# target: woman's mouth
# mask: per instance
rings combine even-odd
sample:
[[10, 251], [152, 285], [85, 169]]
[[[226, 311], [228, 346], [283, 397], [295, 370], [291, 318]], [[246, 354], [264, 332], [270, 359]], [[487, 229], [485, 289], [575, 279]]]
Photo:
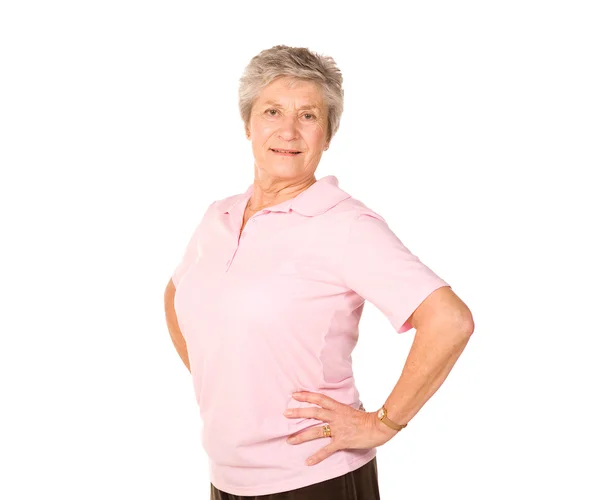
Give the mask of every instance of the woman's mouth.
[[286, 156], [293, 156], [297, 155], [301, 153], [301, 151], [294, 150], [276, 149], [270, 148], [270, 150], [274, 152], [276, 154]]

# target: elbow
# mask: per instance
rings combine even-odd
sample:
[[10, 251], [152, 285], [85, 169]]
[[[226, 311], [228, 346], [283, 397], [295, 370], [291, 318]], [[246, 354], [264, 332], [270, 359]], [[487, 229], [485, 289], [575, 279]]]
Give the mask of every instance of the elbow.
[[469, 308], [463, 303], [457, 307], [445, 317], [440, 318], [442, 324], [441, 329], [450, 333], [453, 338], [462, 343], [468, 341], [474, 331], [475, 327], [473, 316]]
[[465, 305], [462, 309], [456, 323], [456, 328], [460, 335], [468, 338], [474, 333], [475, 325], [474, 321], [473, 316], [469, 308]]

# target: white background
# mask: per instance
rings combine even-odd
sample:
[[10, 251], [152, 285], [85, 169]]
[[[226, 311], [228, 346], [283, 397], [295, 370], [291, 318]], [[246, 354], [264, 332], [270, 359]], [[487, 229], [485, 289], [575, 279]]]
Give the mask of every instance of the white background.
[[[2, 231], [0, 345], [0, 497], [4, 499], [208, 499], [208, 462], [200, 443], [201, 426], [189, 374], [173, 348], [164, 320], [163, 290], [193, 230], [210, 202], [245, 190], [252, 181], [253, 159], [237, 109], [237, 83], [247, 62], [261, 50], [279, 44], [302, 46], [334, 57], [343, 73], [346, 96], [340, 130], [317, 170], [317, 178], [336, 174], [342, 188], [381, 214], [407, 246], [449, 283], [473, 311], [477, 329], [447, 381], [401, 434], [377, 450], [381, 499], [462, 499], [600, 498], [599, 484], [598, 260], [600, 97], [598, 15], [593, 2], [474, 1], [348, 4], [321, 1], [213, 3], [172, 1], [34, 2], [13, 0], [0, 6], [0, 214]], [[361, 399], [374, 412], [387, 397], [399, 376], [415, 330], [398, 336], [382, 314], [368, 304], [353, 362]]]

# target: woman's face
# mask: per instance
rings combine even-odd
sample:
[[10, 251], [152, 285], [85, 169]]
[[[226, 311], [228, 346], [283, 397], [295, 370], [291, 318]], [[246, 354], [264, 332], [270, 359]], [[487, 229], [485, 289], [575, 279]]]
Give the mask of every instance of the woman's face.
[[[323, 151], [328, 145], [326, 141], [327, 129], [327, 110], [319, 86], [313, 82], [299, 81], [290, 86], [291, 80], [287, 78], [278, 78], [262, 91], [252, 108], [247, 135], [251, 141], [257, 174], [262, 177], [293, 179], [305, 179], [314, 175]], [[298, 153], [285, 153], [280, 150], [290, 150]]]

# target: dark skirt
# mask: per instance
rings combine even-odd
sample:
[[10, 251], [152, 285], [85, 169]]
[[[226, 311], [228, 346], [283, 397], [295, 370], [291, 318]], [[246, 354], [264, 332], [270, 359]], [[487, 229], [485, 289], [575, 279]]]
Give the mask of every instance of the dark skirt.
[[211, 483], [211, 500], [380, 500], [376, 456], [370, 462], [355, 470], [338, 477], [296, 489], [278, 493], [254, 496], [244, 496], [228, 494], [218, 489]]

